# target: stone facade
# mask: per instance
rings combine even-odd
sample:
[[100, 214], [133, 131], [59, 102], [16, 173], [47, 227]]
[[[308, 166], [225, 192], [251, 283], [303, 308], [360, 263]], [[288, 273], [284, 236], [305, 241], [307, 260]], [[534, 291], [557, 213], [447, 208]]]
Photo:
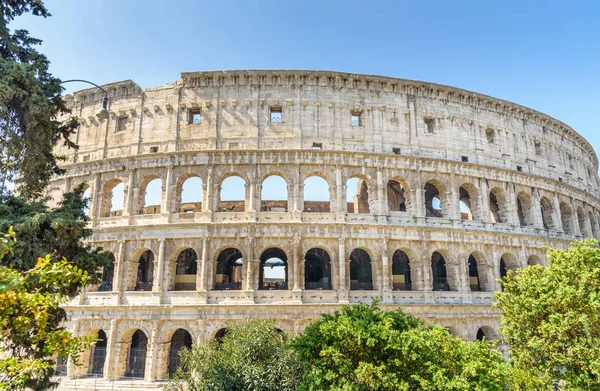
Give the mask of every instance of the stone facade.
[[[500, 313], [489, 305], [505, 270], [546, 261], [544, 246], [566, 248], [571, 239], [600, 236], [598, 159], [588, 142], [566, 125], [546, 115], [512, 103], [452, 87], [392, 78], [331, 72], [283, 71], [231, 71], [183, 73], [181, 81], [144, 90], [131, 81], [108, 84], [110, 118], [100, 121], [94, 116], [103, 95], [94, 89], [80, 91], [68, 98], [74, 113], [83, 120], [76, 136], [78, 151], [58, 149], [67, 156], [67, 174], [52, 181], [47, 192], [53, 199], [81, 184], [91, 190], [90, 217], [95, 232], [92, 241], [114, 254], [114, 270], [106, 270], [102, 286], [92, 287], [66, 307], [70, 317], [69, 325], [78, 336], [102, 332], [103, 342], [82, 357], [82, 366], [69, 364], [63, 387], [69, 387], [94, 372], [105, 384], [129, 376], [140, 377], [138, 387], [156, 387], [176, 363], [176, 350], [194, 341], [200, 343], [220, 337], [228, 322], [240, 322], [255, 317], [276, 319], [279, 328], [296, 334], [322, 313], [334, 311], [344, 304], [381, 298], [384, 309], [400, 307], [430, 322], [438, 323], [462, 338], [496, 337]], [[287, 200], [261, 200], [261, 183], [274, 174], [286, 180]], [[221, 183], [234, 175], [245, 182], [245, 200], [221, 201]], [[305, 200], [305, 179], [320, 176], [329, 190], [329, 202]], [[274, 257], [284, 261], [286, 278], [276, 285], [263, 275], [264, 261]], [[202, 179], [202, 199], [182, 203], [182, 188], [188, 178]], [[162, 188], [160, 205], [145, 205], [146, 186], [159, 178]], [[124, 207], [115, 211], [111, 194], [117, 185], [124, 184]], [[357, 195], [350, 203], [346, 198], [348, 179], [358, 178]]]

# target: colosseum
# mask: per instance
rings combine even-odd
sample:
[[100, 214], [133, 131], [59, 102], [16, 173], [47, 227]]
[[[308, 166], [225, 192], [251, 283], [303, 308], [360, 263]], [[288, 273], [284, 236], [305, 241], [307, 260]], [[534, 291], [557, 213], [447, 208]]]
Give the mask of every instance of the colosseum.
[[252, 70], [181, 73], [181, 80], [145, 90], [130, 80], [107, 84], [110, 118], [100, 120], [93, 114], [100, 108], [103, 95], [98, 89], [81, 90], [65, 99], [82, 122], [74, 138], [80, 149], [64, 150], [66, 174], [51, 181], [47, 194], [56, 201], [63, 193], [83, 184], [90, 199], [89, 215], [94, 232], [92, 242], [111, 252], [114, 264], [103, 272], [102, 283], [87, 290], [67, 305], [70, 328], [78, 335], [99, 335], [99, 343], [81, 357], [81, 365], [60, 362], [63, 388], [75, 388], [92, 382], [109, 387], [159, 388], [177, 366], [180, 348], [223, 337], [228, 323], [255, 318], [274, 318], [279, 328], [295, 335], [312, 321], [347, 304], [379, 299], [383, 309], [400, 307], [467, 340], [498, 337], [499, 313], [491, 304], [498, 282], [509, 269], [546, 263], [545, 246], [566, 248], [572, 239], [600, 236], [598, 159], [590, 144], [570, 127], [540, 112], [506, 101], [444, 85], [386, 77], [324, 71]]

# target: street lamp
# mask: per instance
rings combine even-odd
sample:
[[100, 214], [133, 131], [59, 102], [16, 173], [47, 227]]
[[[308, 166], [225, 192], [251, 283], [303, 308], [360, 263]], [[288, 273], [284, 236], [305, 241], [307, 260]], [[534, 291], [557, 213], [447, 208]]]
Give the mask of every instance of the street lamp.
[[86, 80], [78, 79], [73, 79], [69, 80], [63, 81], [59, 84], [63, 84], [71, 82], [81, 82], [90, 84], [101, 90], [104, 94], [102, 104], [102, 108], [97, 111], [95, 115], [100, 119], [106, 119], [109, 117], [109, 113], [107, 109], [108, 98], [108, 94], [106, 90], [96, 84]]

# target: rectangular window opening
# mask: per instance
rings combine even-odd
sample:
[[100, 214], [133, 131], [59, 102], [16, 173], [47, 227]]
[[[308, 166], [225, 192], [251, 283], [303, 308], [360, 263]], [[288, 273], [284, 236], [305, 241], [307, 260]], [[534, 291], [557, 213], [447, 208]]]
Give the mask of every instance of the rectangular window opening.
[[154, 147], [150, 147], [150, 152], [153, 153], [157, 153], [158, 151], [158, 146], [152, 146]]
[[522, 166], [517, 166], [517, 171], [522, 172], [523, 170]]
[[270, 110], [270, 122], [273, 123], [282, 123], [282, 108], [280, 107], [271, 107]]
[[351, 126], [357, 126], [355, 127], [362, 126], [361, 116], [361, 112], [357, 111], [352, 111], [351, 114]]
[[117, 127], [116, 131], [119, 132], [125, 131], [127, 127], [127, 123], [128, 117], [126, 116], [122, 116], [124, 117], [118, 117], [117, 120]]
[[535, 142], [534, 147], [535, 145], [535, 155], [539, 156], [542, 155], [542, 151], [541, 144], [540, 142]]
[[435, 125], [434, 118], [430, 117], [426, 117], [425, 119], [424, 117], [425, 129], [426, 133], [434, 133], [435, 128], [434, 130]]
[[313, 142], [312, 149], [315, 150], [321, 150], [322, 148], [322, 143], [317, 143]]
[[462, 163], [463, 162], [467, 162], [469, 161], [468, 156], [461, 156]]
[[189, 109], [188, 124], [193, 124], [195, 125], [200, 124], [201, 116], [201, 110], [199, 109], [191, 109], [190, 111]]
[[392, 150], [393, 154], [400, 155], [400, 148], [392, 148]]

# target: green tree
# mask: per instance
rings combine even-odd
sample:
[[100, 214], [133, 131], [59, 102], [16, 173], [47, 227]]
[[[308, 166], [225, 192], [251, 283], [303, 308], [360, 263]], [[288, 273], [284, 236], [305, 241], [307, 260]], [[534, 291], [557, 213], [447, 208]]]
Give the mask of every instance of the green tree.
[[21, 196], [28, 200], [34, 199], [40, 195], [52, 175], [64, 172], [56, 165], [61, 158], [53, 153], [54, 146], [61, 140], [71, 148], [76, 145], [68, 139], [78, 125], [76, 118], [61, 122], [56, 119], [69, 113], [61, 96], [60, 80], [52, 76], [48, 71], [49, 63], [48, 59], [33, 47], [41, 43], [39, 39], [31, 38], [27, 30], [10, 30], [7, 25], [17, 17], [29, 12], [37, 16], [48, 17], [50, 15], [41, 0], [2, 0], [0, 4], [0, 192], [4, 192], [5, 182], [16, 180]]
[[[0, 265], [0, 338], [2, 342], [0, 350], [0, 390], [47, 390], [55, 385], [51, 380], [54, 370], [53, 355], [70, 356], [77, 362], [78, 354], [92, 343], [92, 338], [74, 338], [69, 331], [60, 326], [65, 319], [65, 312], [59, 307], [71, 297], [63, 292], [69, 292], [69, 287], [73, 285], [83, 285], [90, 280], [86, 272], [63, 259], [59, 261], [52, 260], [51, 255], [38, 259], [36, 265], [25, 273]], [[14, 232], [10, 230], [0, 242], [0, 260], [12, 251], [15, 240]]]
[[515, 369], [516, 388], [520, 390], [548, 390], [555, 386], [560, 386], [562, 390], [600, 390], [600, 251], [594, 239], [573, 242], [567, 251], [557, 249], [549, 250], [547, 267], [531, 266], [508, 273], [503, 282], [503, 292], [496, 293], [496, 306], [503, 311], [501, 331], [509, 345], [510, 361]]
[[180, 355], [181, 364], [173, 378], [165, 387], [165, 391], [294, 391], [300, 381], [300, 366], [295, 358], [295, 352], [289, 348], [287, 335], [278, 331], [272, 320], [253, 320], [246, 323], [228, 325], [228, 332], [220, 342], [212, 342], [183, 351]]
[[504, 389], [510, 372], [499, 351], [491, 347], [487, 341], [467, 342], [452, 336], [448, 331], [437, 326], [426, 327], [420, 320], [399, 310], [386, 312], [373, 305], [360, 304], [353, 306], [346, 306], [332, 315], [322, 315], [322, 320], [312, 323], [293, 344], [298, 352], [298, 359], [304, 366], [304, 376], [299, 390], [320, 390], [359, 391], [366, 390], [423, 391], [467, 391], [491, 391]]

